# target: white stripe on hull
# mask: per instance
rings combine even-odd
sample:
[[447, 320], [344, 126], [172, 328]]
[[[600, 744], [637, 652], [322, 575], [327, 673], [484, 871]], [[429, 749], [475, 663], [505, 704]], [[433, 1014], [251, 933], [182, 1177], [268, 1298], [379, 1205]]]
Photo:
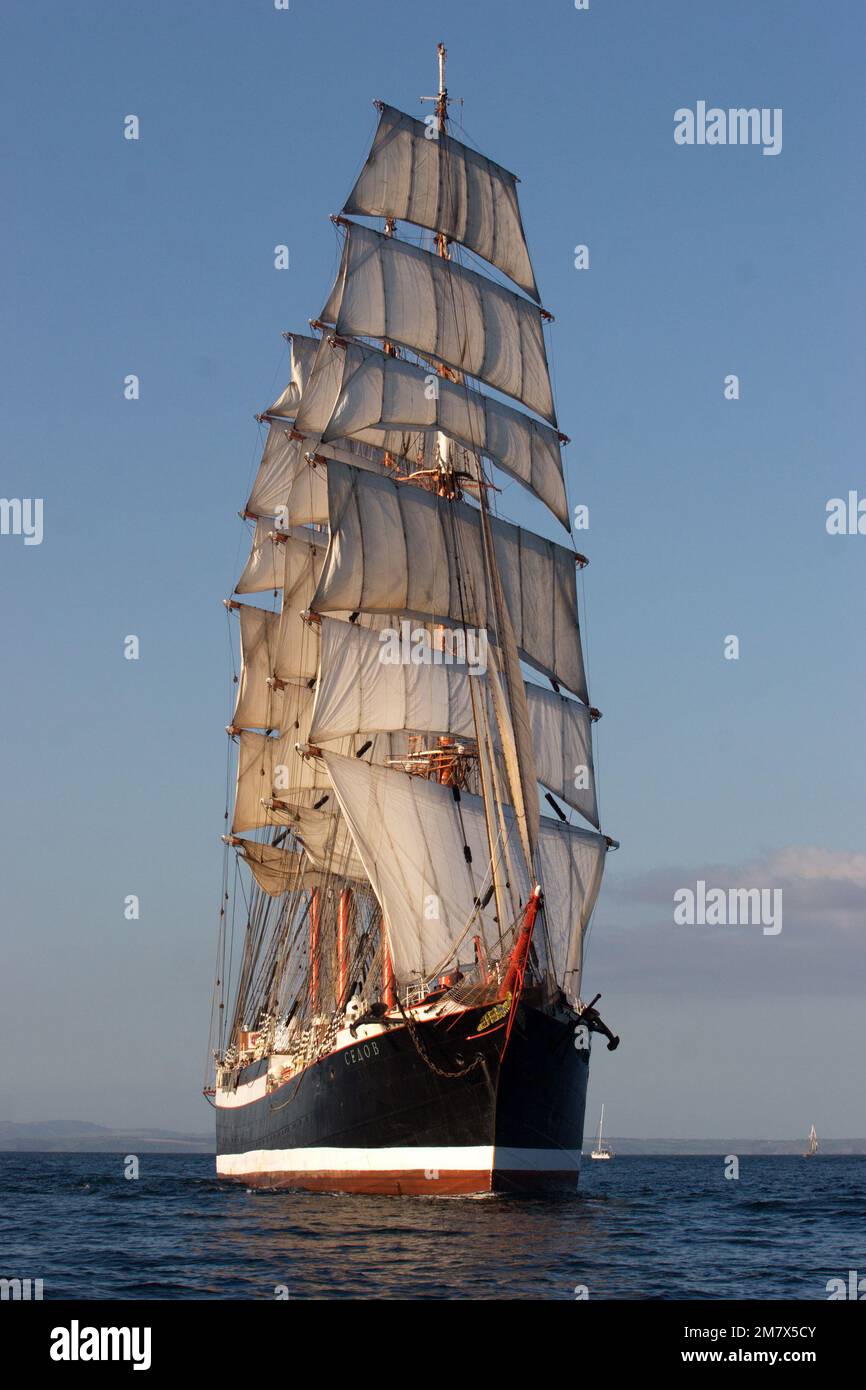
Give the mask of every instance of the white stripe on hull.
[[264, 1173], [371, 1173], [427, 1170], [431, 1171], [488, 1172], [492, 1171], [535, 1172], [574, 1170], [576, 1177], [580, 1164], [580, 1150], [508, 1148], [489, 1145], [468, 1146], [357, 1148], [322, 1147], [256, 1150], [241, 1154], [225, 1154], [216, 1156], [217, 1174], [229, 1177], [241, 1177]]

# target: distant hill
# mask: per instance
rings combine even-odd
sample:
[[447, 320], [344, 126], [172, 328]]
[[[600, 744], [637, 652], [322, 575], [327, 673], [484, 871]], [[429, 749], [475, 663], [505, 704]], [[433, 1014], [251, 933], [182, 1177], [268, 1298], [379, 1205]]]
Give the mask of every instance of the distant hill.
[[212, 1153], [215, 1148], [213, 1134], [192, 1134], [160, 1129], [124, 1130], [114, 1129], [88, 1122], [70, 1120], [23, 1123], [0, 1121], [0, 1151], [62, 1152], [187, 1153], [197, 1152]]

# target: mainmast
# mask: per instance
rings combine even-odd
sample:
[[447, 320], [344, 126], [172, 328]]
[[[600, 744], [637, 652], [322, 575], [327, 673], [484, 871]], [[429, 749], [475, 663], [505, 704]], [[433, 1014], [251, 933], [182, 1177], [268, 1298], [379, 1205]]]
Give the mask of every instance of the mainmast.
[[[503, 815], [497, 799], [497, 773], [488, 712], [474, 686], [470, 685], [480, 789], [483, 802], [490, 860], [491, 886], [495, 901], [499, 943], [507, 931], [512, 914], [509, 910], [505, 889], [506, 882], [515, 880], [514, 872], [509, 870], [510, 848], [507, 842]], [[449, 100], [446, 83], [446, 46], [440, 41], [437, 46], [438, 70], [438, 93], [436, 97], [422, 97], [423, 101], [434, 101], [438, 137], [446, 136]], [[462, 496], [453, 465], [453, 450], [449, 451], [440, 434], [437, 446], [439, 453], [439, 477], [437, 489], [440, 495], [451, 502]], [[486, 507], [486, 493], [489, 485], [481, 455], [474, 454], [478, 477], [478, 489], [483, 512]], [[437, 257], [450, 262], [449, 239], [446, 230], [436, 229], [434, 236]], [[448, 376], [447, 368], [441, 362], [438, 369], [440, 377]], [[489, 574], [490, 556], [489, 551], [484, 562]], [[455, 553], [455, 563], [460, 566], [460, 556]], [[491, 583], [495, 587], [496, 577], [490, 573]], [[500, 837], [502, 841], [502, 853], [498, 852]], [[454, 379], [458, 374], [452, 371], [449, 378]]]

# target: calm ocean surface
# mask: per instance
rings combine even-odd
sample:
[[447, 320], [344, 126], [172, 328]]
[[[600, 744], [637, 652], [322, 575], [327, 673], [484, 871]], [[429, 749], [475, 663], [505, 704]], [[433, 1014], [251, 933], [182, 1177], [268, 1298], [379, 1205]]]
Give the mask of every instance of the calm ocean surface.
[[0, 1163], [0, 1276], [44, 1279], [44, 1298], [269, 1299], [282, 1284], [292, 1298], [574, 1299], [576, 1285], [586, 1285], [591, 1298], [826, 1299], [826, 1281], [855, 1269], [866, 1275], [866, 1158], [741, 1158], [739, 1181], [725, 1180], [721, 1157], [618, 1157], [606, 1165], [584, 1161], [580, 1193], [557, 1200], [515, 1198], [389, 1199], [327, 1195], [253, 1193], [215, 1182], [212, 1156], [141, 1155], [138, 1181], [123, 1178], [123, 1155], [1, 1154]]

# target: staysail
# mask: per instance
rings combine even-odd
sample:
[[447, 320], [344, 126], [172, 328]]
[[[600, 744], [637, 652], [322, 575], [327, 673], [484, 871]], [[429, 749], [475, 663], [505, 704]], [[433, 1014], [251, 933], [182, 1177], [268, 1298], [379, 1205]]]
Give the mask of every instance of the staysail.
[[[382, 767], [373, 766], [325, 752], [322, 758], [372, 886], [382, 906], [397, 974], [400, 979], [425, 978], [455, 958], [472, 961], [472, 932], [481, 932], [490, 950], [511, 922], [498, 927], [491, 906], [480, 907], [491, 876], [482, 800], [463, 791], [457, 803], [449, 788]], [[579, 970], [582, 935], [598, 894], [607, 846], [604, 836], [545, 820], [539, 840], [540, 867], [547, 905], [545, 913], [557, 981], [573, 990]], [[524, 900], [529, 888], [528, 881], [520, 885]]]

